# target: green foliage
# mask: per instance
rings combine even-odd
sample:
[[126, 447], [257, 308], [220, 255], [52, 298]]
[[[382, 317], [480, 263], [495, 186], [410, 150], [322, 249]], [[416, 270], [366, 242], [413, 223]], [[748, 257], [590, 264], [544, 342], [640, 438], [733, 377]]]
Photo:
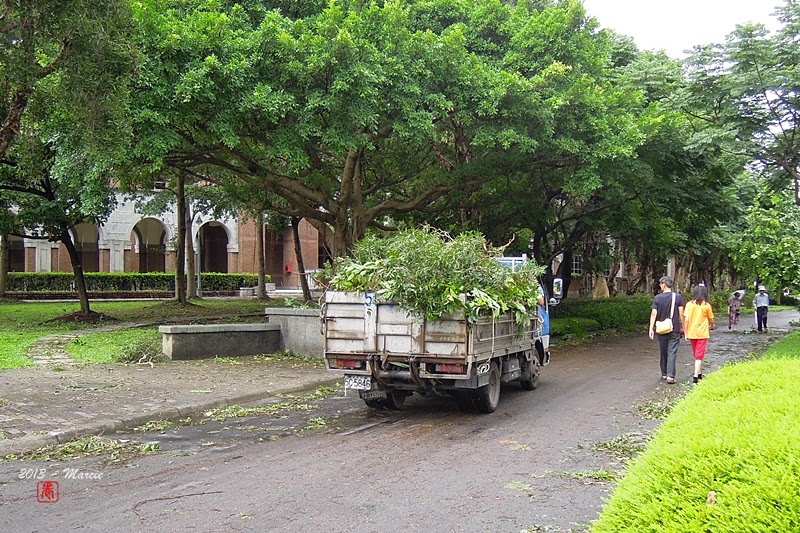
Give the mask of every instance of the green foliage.
[[737, 235], [736, 246], [733, 254], [739, 268], [750, 278], [759, 279], [764, 283], [779, 290], [786, 286], [793, 287], [800, 287], [800, 206], [796, 205], [790, 195], [784, 191], [773, 195], [763, 190], [747, 214], [745, 228]]
[[590, 318], [562, 318], [558, 319], [551, 319], [550, 326], [550, 335], [554, 337], [572, 336], [579, 337], [585, 337], [587, 333], [597, 331], [601, 329], [600, 325], [597, 320]]
[[[84, 274], [88, 291], [111, 292], [144, 291], [174, 291], [175, 275], [170, 273], [124, 273], [88, 272]], [[38, 292], [55, 292], [74, 291], [74, 275], [69, 272], [9, 272], [7, 291]], [[204, 291], [236, 291], [241, 287], [251, 287], [258, 284], [257, 275], [236, 273], [231, 274], [215, 273], [201, 273], [201, 284]]]
[[[429, 2], [319, 2], [308, 8], [268, 11], [247, 5], [203, 1], [146, 0], [133, 4], [137, 42], [143, 51], [134, 92], [135, 156], [156, 172], [170, 165], [183, 165], [219, 181], [238, 181], [247, 199], [266, 191], [282, 197], [289, 205], [276, 206], [282, 213], [313, 217], [333, 231], [328, 242], [335, 256], [347, 254], [370, 226], [378, 227], [407, 213], [438, 204], [447, 194], [469, 194], [486, 181], [497, 195], [504, 195], [506, 183], [518, 183], [526, 198], [544, 198], [548, 216], [568, 196], [573, 200], [569, 215], [593, 212], [586, 199], [614, 182], [643, 138], [630, 106], [639, 94], [619, 87], [605, 75], [607, 43], [579, 2], [483, 2], [448, 0]], [[537, 183], [558, 181], [549, 197]], [[513, 218], [500, 214], [494, 227], [506, 227]], [[526, 200], [520, 208], [536, 217], [541, 203], [529, 208]], [[613, 170], [602, 166], [621, 160]]]
[[[733, 291], [715, 291], [709, 294], [709, 302], [715, 315], [718, 324], [722, 324], [727, 321], [728, 307], [728, 302], [732, 295]], [[744, 307], [746, 298], [740, 298]], [[690, 296], [685, 300], [687, 301], [692, 298]]]
[[343, 291], [373, 291], [383, 300], [396, 302], [412, 314], [434, 320], [445, 314], [463, 312], [468, 320], [476, 322], [479, 316], [513, 313], [518, 326], [524, 327], [536, 309], [539, 288], [537, 278], [544, 270], [530, 263], [513, 273], [501, 266], [492, 258], [502, 255], [502, 251], [491, 247], [479, 233], [466, 233], [454, 238], [430, 228], [405, 230], [386, 238], [369, 237], [358, 243], [352, 258], [340, 258], [335, 266], [335, 274], [331, 280], [331, 288]]
[[102, 332], [81, 336], [66, 345], [65, 350], [75, 360], [82, 363], [103, 363], [122, 362], [135, 363], [142, 358], [155, 357], [161, 354], [161, 347], [162, 336], [155, 327], [147, 329], [133, 329], [110, 332]]
[[583, 318], [595, 320], [599, 325], [599, 329], [617, 329], [629, 331], [648, 323], [652, 302], [652, 298], [646, 296], [639, 295], [635, 296], [619, 296], [611, 298], [598, 300], [584, 299], [568, 299], [551, 309], [551, 315], [553, 319], [566, 318]]
[[127, 440], [117, 440], [101, 436], [90, 436], [64, 443], [28, 451], [18, 455], [13, 454], [0, 458], [7, 461], [20, 460], [31, 462], [62, 462], [71, 461], [87, 457], [101, 457], [103, 462], [110, 464], [119, 464], [137, 455], [156, 452], [160, 449], [158, 443], [141, 444]]
[[32, 360], [26, 356], [26, 347], [36, 341], [42, 334], [38, 332], [24, 331], [19, 331], [5, 332], [0, 329], [0, 370], [4, 370], [29, 366], [33, 365]]
[[[800, 375], [800, 364], [795, 360], [769, 360], [729, 365], [709, 376], [677, 405], [644, 452], [632, 465], [592, 528], [593, 533], [615, 532], [762, 531], [800, 531], [800, 442], [796, 437], [800, 432], [800, 390], [797, 386]], [[708, 502], [710, 491], [715, 493], [713, 500]]]

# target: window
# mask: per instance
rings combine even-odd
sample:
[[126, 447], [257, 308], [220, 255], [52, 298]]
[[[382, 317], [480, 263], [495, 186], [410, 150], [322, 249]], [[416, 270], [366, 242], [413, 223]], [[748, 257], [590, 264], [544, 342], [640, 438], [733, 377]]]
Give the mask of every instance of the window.
[[574, 275], [582, 275], [582, 255], [576, 255], [572, 257], [571, 274]]

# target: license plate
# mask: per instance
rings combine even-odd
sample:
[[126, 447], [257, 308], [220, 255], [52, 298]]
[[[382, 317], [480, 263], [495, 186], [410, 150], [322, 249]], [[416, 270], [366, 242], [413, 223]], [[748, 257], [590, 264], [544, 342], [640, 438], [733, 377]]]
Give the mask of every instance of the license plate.
[[345, 388], [353, 389], [358, 390], [367, 390], [371, 389], [371, 376], [351, 375], [345, 375], [344, 382]]

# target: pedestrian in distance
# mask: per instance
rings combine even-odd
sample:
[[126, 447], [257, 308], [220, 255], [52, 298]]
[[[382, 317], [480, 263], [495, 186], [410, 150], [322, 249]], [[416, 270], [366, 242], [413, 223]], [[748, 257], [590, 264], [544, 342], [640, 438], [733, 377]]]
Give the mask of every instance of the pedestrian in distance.
[[[652, 303], [649, 330], [649, 339], [654, 339], [657, 335], [659, 343], [661, 378], [669, 384], [675, 384], [677, 354], [684, 314], [684, 301], [680, 294], [672, 291], [673, 281], [670, 276], [664, 276], [659, 279], [660, 294], [656, 295]], [[657, 332], [657, 321], [667, 325], [666, 320], [671, 320], [672, 326], [667, 332]]]
[[769, 296], [764, 285], [758, 285], [758, 291], [754, 297], [753, 304], [756, 309], [756, 319], [757, 329], [759, 333], [767, 331], [767, 323], [769, 304]]
[[729, 318], [728, 329], [731, 330], [736, 331], [740, 318], [741, 310], [743, 303], [741, 299], [741, 293], [736, 291], [728, 302], [728, 320]]
[[686, 338], [691, 344], [695, 362], [694, 367], [693, 383], [697, 383], [702, 377], [702, 364], [705, 357], [707, 345], [711, 330], [715, 329], [715, 324], [713, 310], [708, 301], [708, 292], [706, 286], [698, 285], [692, 290], [692, 299], [686, 304], [683, 317], [684, 323], [684, 330]]

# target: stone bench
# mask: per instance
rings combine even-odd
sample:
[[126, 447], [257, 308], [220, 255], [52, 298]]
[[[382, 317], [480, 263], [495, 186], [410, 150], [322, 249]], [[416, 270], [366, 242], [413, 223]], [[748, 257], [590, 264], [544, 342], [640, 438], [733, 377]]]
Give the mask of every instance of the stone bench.
[[224, 324], [159, 326], [159, 331], [162, 335], [162, 352], [174, 360], [197, 359], [217, 356], [221, 357], [265, 354], [278, 352], [282, 349], [281, 328], [279, 324], [262, 323], [264, 324]]

